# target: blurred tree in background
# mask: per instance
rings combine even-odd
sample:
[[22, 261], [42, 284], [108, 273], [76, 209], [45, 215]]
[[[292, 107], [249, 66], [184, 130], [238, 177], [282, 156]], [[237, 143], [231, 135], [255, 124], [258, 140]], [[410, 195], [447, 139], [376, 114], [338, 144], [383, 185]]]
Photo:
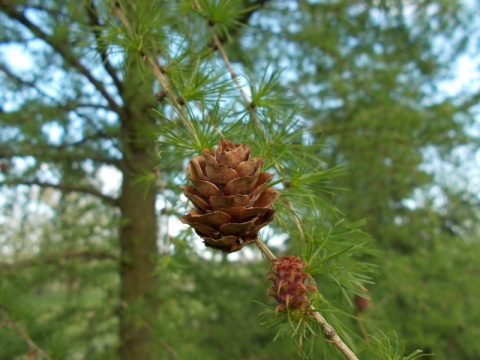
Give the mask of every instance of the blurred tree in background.
[[[105, 359], [289, 359], [296, 350], [274, 339], [277, 329], [260, 327], [258, 314], [265, 308], [252, 300], [265, 301], [267, 264], [255, 251], [243, 251], [235, 258], [197, 248], [201, 241], [189, 231], [178, 228], [176, 217], [187, 212], [178, 185], [183, 184], [185, 161], [195, 151], [164, 140], [183, 127], [149, 67], [138, 54], [161, 58], [160, 68], [180, 96], [175, 103], [199, 103], [215, 120], [200, 116], [200, 109], [188, 113], [205, 135], [203, 142], [211, 147], [219, 137], [217, 127], [234, 142], [249, 139], [248, 110], [243, 108], [224, 64], [213, 70], [210, 65], [221, 57], [208, 29], [215, 29], [251, 97], [251, 104], [271, 134], [269, 141], [252, 143], [254, 155], [263, 156], [279, 177], [289, 180], [284, 199], [295, 199], [315, 191], [321, 200], [317, 209], [304, 200], [303, 214], [319, 212], [323, 215], [303, 224], [305, 232], [354, 244], [355, 232], [331, 233], [335, 221], [367, 219], [366, 230], [385, 254], [375, 259], [360, 250], [354, 256], [378, 266], [373, 285], [367, 286], [373, 302], [357, 319], [352, 301], [357, 278], [341, 275], [345, 283], [329, 283], [321, 273], [316, 279], [331, 317], [340, 326], [339, 331], [364, 358], [383, 358], [370, 349], [383, 332], [405, 341], [408, 353], [420, 348], [439, 359], [479, 359], [480, 286], [476, 280], [479, 246], [479, 173], [469, 165], [478, 161], [478, 88], [464, 87], [455, 93], [446, 87], [464, 54], [478, 55], [478, 2], [434, 1], [405, 2], [345, 1], [239, 1], [119, 2], [133, 28], [130, 32], [116, 15], [117, 4], [106, 1], [4, 1], [0, 1], [0, 172], [1, 189], [0, 206], [0, 358]], [[279, 217], [265, 237], [277, 233], [286, 241], [277, 247], [278, 252], [298, 252], [300, 237], [293, 222], [287, 223], [278, 203]], [[322, 177], [308, 177], [308, 164], [293, 164], [301, 151], [321, 162]], [[326, 351], [324, 358], [343, 358], [322, 340], [314, 344], [316, 354]], [[339, 165], [347, 165], [349, 175], [339, 178]], [[357, 262], [352, 261], [351, 273], [355, 275]], [[372, 336], [363, 340], [365, 328]]]
[[475, 24], [480, 17], [478, 2], [432, 1], [410, 2], [399, 1], [382, 10], [366, 2], [321, 1], [315, 2], [286, 3], [281, 6], [267, 6], [252, 23], [253, 27], [242, 44], [249, 51], [241, 50], [259, 63], [266, 62], [287, 68], [285, 83], [304, 104], [301, 114], [324, 133], [322, 139], [328, 144], [320, 155], [332, 166], [346, 164], [351, 175], [338, 183], [349, 190], [338, 194], [336, 205], [345, 212], [348, 218], [368, 220], [367, 230], [385, 254], [379, 264], [377, 284], [369, 289], [373, 300], [368, 316], [391, 329], [412, 349], [419, 348], [435, 353], [438, 359], [474, 359], [480, 356], [480, 347], [474, 344], [479, 330], [473, 325], [480, 318], [478, 297], [480, 287], [470, 279], [479, 269], [473, 258], [479, 249], [478, 206], [480, 185], [478, 181], [478, 73], [457, 91], [447, 84], [464, 53], [478, 58], [478, 29]]

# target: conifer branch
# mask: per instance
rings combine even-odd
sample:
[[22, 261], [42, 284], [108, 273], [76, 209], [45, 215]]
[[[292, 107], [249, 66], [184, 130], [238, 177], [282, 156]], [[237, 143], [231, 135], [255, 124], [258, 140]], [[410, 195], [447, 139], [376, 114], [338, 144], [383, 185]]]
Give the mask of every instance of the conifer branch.
[[345, 356], [349, 360], [358, 360], [358, 357], [352, 351], [343, 341], [335, 330], [315, 308], [312, 304], [310, 308], [313, 312], [313, 317], [322, 327], [324, 333], [327, 339], [333, 343]]
[[[109, 158], [105, 157], [84, 155], [71, 152], [66, 153], [66, 148], [71, 148], [76, 146], [76, 143], [65, 143], [55, 146], [48, 146], [48, 153], [39, 153], [35, 151], [25, 151], [14, 153], [0, 147], [0, 158], [9, 158], [34, 156], [40, 161], [78, 161], [89, 160], [95, 163], [111, 165], [116, 167], [120, 167], [120, 161], [114, 158]], [[82, 140], [77, 143], [80, 145], [88, 140]]]
[[[208, 26], [216, 47], [220, 53], [237, 88], [257, 128], [261, 131], [263, 131], [258, 117], [248, 97], [238, 79], [238, 77], [214, 28], [214, 24], [208, 22]], [[178, 102], [176, 97], [172, 92], [167, 76], [164, 75], [158, 64], [154, 61], [152, 57], [144, 53], [139, 48], [139, 52], [143, 59], [152, 70], [155, 76], [160, 83], [170, 103], [176, 110], [182, 120], [188, 125], [190, 124], [182, 107]], [[313, 317], [321, 326], [326, 337], [337, 346], [342, 353], [350, 360], [359, 360], [356, 356], [342, 340], [332, 326], [311, 306], [311, 310], [313, 310]], [[265, 256], [271, 261], [275, 261], [276, 257], [263, 241], [258, 238], [254, 241], [258, 247]], [[132, 34], [132, 28], [130, 23], [117, 4], [115, 5], [114, 11], [129, 33]], [[295, 223], [299, 229], [299, 233], [303, 236], [303, 228], [296, 217]], [[202, 10], [200, 4], [195, 0], [195, 5], [198, 10]], [[293, 212], [293, 204], [289, 203], [289, 207]], [[192, 134], [196, 137], [196, 133], [192, 130]]]
[[30, 336], [15, 320], [11, 318], [6, 309], [0, 306], [0, 313], [4, 319], [5, 323], [13, 329], [28, 345], [30, 349], [30, 353], [35, 355], [37, 352], [43, 358], [48, 360], [52, 360], [52, 358], [33, 341]]
[[[255, 123], [256, 127], [262, 132], [263, 132], [257, 113], [255, 112], [255, 108], [249, 99], [242, 86], [238, 80], [238, 76], [234, 69], [226, 52], [219, 37], [216, 32], [214, 28], [214, 23], [207, 21], [207, 24], [215, 45], [220, 53], [222, 58], [226, 65], [231, 77], [235, 84], [244, 102], [246, 108], [250, 114]], [[293, 219], [302, 240], [304, 240], [304, 233], [299, 219], [294, 214]], [[291, 201], [287, 201], [287, 204], [291, 211], [294, 212], [294, 207]], [[197, 0], [195, 0], [194, 3], [198, 10], [201, 11], [201, 6]], [[260, 248], [265, 255], [271, 260], [273, 260], [271, 257]], [[279, 169], [278, 164], [276, 167], [278, 171]], [[259, 243], [260, 242], [256, 242], [258, 247]]]
[[47, 34], [39, 27], [33, 23], [21, 12], [14, 10], [13, 7], [6, 7], [5, 9], [8, 16], [16, 20], [24, 26], [36, 36], [47, 44], [57, 53], [62, 56], [65, 61], [77, 69], [82, 75], [86, 77], [95, 88], [103, 97], [114, 111], [121, 114], [122, 110], [121, 107], [117, 104], [113, 97], [109, 94], [102, 82], [96, 79], [88, 69], [81, 63], [77, 57], [66, 49], [66, 47], [59, 43], [51, 36]]
[[[263, 132], [259, 119], [255, 111], [253, 104], [249, 101], [248, 97], [238, 79], [238, 77], [220, 40], [214, 28], [214, 23], [207, 20], [208, 27], [213, 39], [214, 43], [227, 67], [232, 79], [239, 91], [246, 107], [255, 123], [256, 127]], [[356, 356], [342, 340], [334, 329], [312, 305], [310, 308], [313, 312], [313, 317], [321, 326], [326, 337], [350, 360], [359, 360]], [[270, 250], [258, 237], [255, 242], [264, 255], [271, 261], [275, 261], [276, 257]], [[294, 221], [303, 240], [304, 236], [302, 227], [298, 218], [294, 215]], [[201, 6], [197, 0], [193, 1], [198, 10], [201, 11]], [[292, 202], [289, 200], [287, 203], [293, 213], [294, 209]]]
[[[227, 67], [232, 79], [239, 91], [246, 107], [255, 123], [256, 127], [262, 132], [263, 132], [260, 122], [254, 108], [249, 100], [247, 95], [243, 89], [242, 86], [238, 80], [238, 76], [235, 71], [223, 46], [221, 41], [216, 33], [214, 28], [214, 24], [210, 22], [206, 19], [209, 30], [213, 38], [215, 45], [219, 51]], [[270, 250], [265, 243], [264, 243], [258, 237], [255, 241], [256, 244], [262, 252], [269, 260], [273, 261], [277, 258]], [[197, 0], [193, 2], [200, 12], [202, 10], [201, 6]]]
[[[178, 116], [189, 130], [197, 143], [200, 143], [198, 136], [186, 113], [182, 105], [178, 100], [178, 97], [173, 92], [168, 77], [163, 72], [161, 68], [154, 59], [143, 51], [141, 47], [137, 49], [137, 50], [146, 64], [150, 67], [154, 75], [159, 82], [166, 96], [168, 102], [175, 110]], [[122, 11], [119, 3], [115, 2], [113, 6], [114, 10], [114, 14], [118, 17], [131, 37], [134, 35], [131, 23]]]
[[[243, 1], [245, 7], [250, 7], [249, 11], [244, 12], [237, 20], [237, 22], [243, 25], [247, 25], [248, 22], [254, 13], [266, 5], [266, 3], [272, 0], [254, 0], [253, 2], [248, 0]], [[231, 30], [229, 35], [232, 37], [236, 37], [240, 31], [241, 26], [237, 26]], [[219, 38], [222, 43], [226, 41], [226, 37], [221, 37]]]
[[97, 46], [97, 50], [99, 53], [104, 67], [106, 71], [112, 79], [119, 93], [121, 93], [123, 88], [123, 84], [117, 75], [116, 71], [111, 64], [107, 56], [108, 55], [105, 49], [102, 49], [100, 44], [101, 34], [98, 28], [102, 25], [99, 20], [98, 14], [94, 1], [91, 1], [87, 7], [87, 11], [91, 26], [95, 28], [93, 30], [95, 37]]
[[[20, 85], [28, 87], [34, 89], [38, 94], [47, 99], [51, 102], [56, 109], [68, 111], [75, 111], [76, 115], [86, 120], [95, 130], [99, 137], [105, 139], [114, 140], [114, 136], [108, 134], [96, 124], [94, 120], [90, 117], [85, 115], [78, 111], [79, 108], [90, 108], [101, 109], [111, 111], [111, 108], [107, 106], [98, 104], [76, 103], [72, 107], [71, 103], [64, 103], [60, 101], [57, 97], [50, 95], [38, 87], [35, 81], [28, 81], [15, 74], [3, 64], [0, 63], [0, 70], [8, 76], [12, 80]], [[118, 145], [114, 144], [117, 149]]]
[[47, 98], [51, 101], [56, 101], [56, 98], [48, 94], [44, 91], [39, 88], [34, 81], [28, 81], [13, 73], [8, 67], [3, 64], [0, 64], [0, 70], [4, 73], [11, 79], [18, 84], [24, 86], [29, 87], [33, 89], [37, 92], [43, 97]]
[[[79, 140], [72, 142], [63, 142], [58, 145], [51, 147], [54, 151], [73, 147], [79, 147], [79, 146], [100, 140], [111, 139], [105, 136], [100, 133], [95, 133], [94, 135], [84, 136]], [[99, 161], [106, 162], [118, 165], [120, 164], [120, 161], [116, 159], [109, 159], [100, 157], [92, 158], [93, 161]], [[78, 157], [81, 159], [83, 157]]]
[[[50, 95], [41, 89], [36, 85], [35, 81], [30, 81], [26, 80], [12, 72], [8, 67], [1, 63], [0, 64], [0, 70], [8, 76], [12, 80], [18, 84], [24, 86], [29, 87], [33, 89], [40, 95], [51, 102], [54, 107], [62, 110], [69, 111], [74, 111], [79, 108], [87, 108], [100, 109], [108, 111], [112, 110], [111, 108], [105, 105], [92, 103], [78, 102], [76, 100], [73, 107], [71, 102], [61, 102], [58, 97]], [[113, 136], [105, 135], [105, 137], [113, 138]], [[86, 115], [82, 115], [84, 117]]]
[[[253, 106], [238, 79], [238, 76], [234, 69], [226, 52], [223, 46], [221, 41], [214, 28], [214, 23], [206, 19], [208, 28], [213, 39], [215, 47], [217, 48], [220, 53], [222, 58], [226, 65], [231, 77], [239, 92], [244, 102], [245, 106], [248, 110], [251, 116], [254, 121], [257, 128], [262, 131], [261, 125]], [[195, 0], [194, 3], [197, 9], [200, 11], [202, 10], [201, 6], [197, 0]]]
[[0, 263], [0, 269], [7, 270], [17, 269], [22, 268], [26, 268], [31, 266], [40, 265], [48, 265], [57, 263], [66, 260], [80, 259], [93, 260], [109, 260], [118, 261], [118, 257], [111, 253], [104, 251], [99, 251], [95, 252], [90, 250], [75, 250], [57, 254], [41, 255], [31, 258], [22, 259], [14, 262], [10, 262]]
[[93, 188], [71, 185], [62, 183], [56, 184], [34, 180], [30, 181], [26, 180], [11, 180], [2, 184], [7, 185], [23, 185], [30, 186], [34, 185], [46, 188], [51, 188], [66, 192], [77, 192], [91, 195], [96, 197], [112, 205], [117, 206], [118, 204], [118, 199], [104, 194], [97, 190]]

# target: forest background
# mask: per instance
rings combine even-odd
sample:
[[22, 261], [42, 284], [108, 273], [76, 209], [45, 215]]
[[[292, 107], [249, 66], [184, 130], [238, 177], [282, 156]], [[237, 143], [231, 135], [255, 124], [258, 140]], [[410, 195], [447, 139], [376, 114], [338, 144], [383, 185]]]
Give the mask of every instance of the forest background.
[[[283, 340], [272, 341], [281, 327], [261, 326], [275, 305], [266, 299], [268, 262], [253, 245], [229, 256], [204, 247], [200, 238], [177, 221], [190, 207], [179, 186], [188, 182], [185, 170], [188, 160], [206, 147], [213, 148], [222, 136], [251, 145], [253, 156], [264, 156], [266, 169], [275, 175], [274, 186], [283, 193], [275, 205], [278, 217], [260, 236], [276, 254], [307, 255], [303, 242], [320, 249], [315, 279], [322, 298], [319, 308], [361, 358], [382, 358], [370, 348], [377, 346], [384, 359], [405, 347], [405, 355], [420, 349], [438, 359], [479, 359], [480, 351], [479, 219], [480, 215], [479, 103], [480, 3], [476, 1], [272, 1], [264, 0], [119, 2], [99, 1], [1, 1], [0, 6], [0, 359], [290, 359], [299, 353], [288, 329]], [[340, 353], [319, 334], [308, 342], [308, 357], [342, 358]], [[358, 304], [361, 286], [367, 288], [371, 301], [367, 309]], [[171, 93], [158, 80], [163, 77], [170, 81]]]

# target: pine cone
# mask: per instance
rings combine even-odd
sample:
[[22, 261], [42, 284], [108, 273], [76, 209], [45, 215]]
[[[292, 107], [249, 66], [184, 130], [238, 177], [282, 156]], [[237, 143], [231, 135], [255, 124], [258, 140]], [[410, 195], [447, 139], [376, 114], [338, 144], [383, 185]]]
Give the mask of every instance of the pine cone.
[[272, 297], [276, 300], [278, 304], [275, 310], [276, 314], [281, 310], [297, 310], [306, 311], [310, 303], [307, 295], [318, 291], [310, 274], [304, 273], [302, 270], [308, 266], [298, 256], [283, 256], [274, 261], [268, 274], [269, 276], [268, 280], [273, 282], [273, 285], [268, 288], [268, 296]]
[[203, 151], [204, 156], [196, 156], [189, 163], [190, 179], [194, 186], [181, 186], [185, 194], [192, 202], [194, 206], [190, 213], [181, 217], [180, 221], [193, 227], [198, 235], [202, 237], [206, 246], [228, 253], [234, 252], [255, 241], [259, 230], [274, 219], [275, 210], [269, 208], [280, 195], [277, 190], [267, 187], [269, 181], [273, 178], [273, 174], [260, 172], [264, 158], [251, 158], [249, 145], [235, 144], [227, 140], [220, 140], [215, 153], [209, 149]]

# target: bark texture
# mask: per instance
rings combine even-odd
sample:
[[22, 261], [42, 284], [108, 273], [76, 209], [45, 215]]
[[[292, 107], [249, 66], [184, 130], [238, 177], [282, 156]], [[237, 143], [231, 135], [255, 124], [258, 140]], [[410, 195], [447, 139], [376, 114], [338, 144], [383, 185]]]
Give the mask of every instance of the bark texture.
[[134, 62], [127, 71], [122, 96], [124, 103], [124, 112], [121, 117], [122, 127], [122, 141], [124, 156], [122, 167], [123, 177], [122, 191], [119, 202], [122, 220], [120, 231], [121, 253], [120, 328], [120, 359], [125, 360], [153, 360], [154, 337], [150, 320], [154, 319], [157, 312], [157, 303], [156, 296], [157, 282], [153, 275], [157, 250], [157, 220], [155, 210], [155, 202], [156, 192], [153, 175], [154, 165], [154, 142], [152, 137], [154, 124], [151, 113], [153, 96], [151, 79], [136, 74], [139, 68]]

